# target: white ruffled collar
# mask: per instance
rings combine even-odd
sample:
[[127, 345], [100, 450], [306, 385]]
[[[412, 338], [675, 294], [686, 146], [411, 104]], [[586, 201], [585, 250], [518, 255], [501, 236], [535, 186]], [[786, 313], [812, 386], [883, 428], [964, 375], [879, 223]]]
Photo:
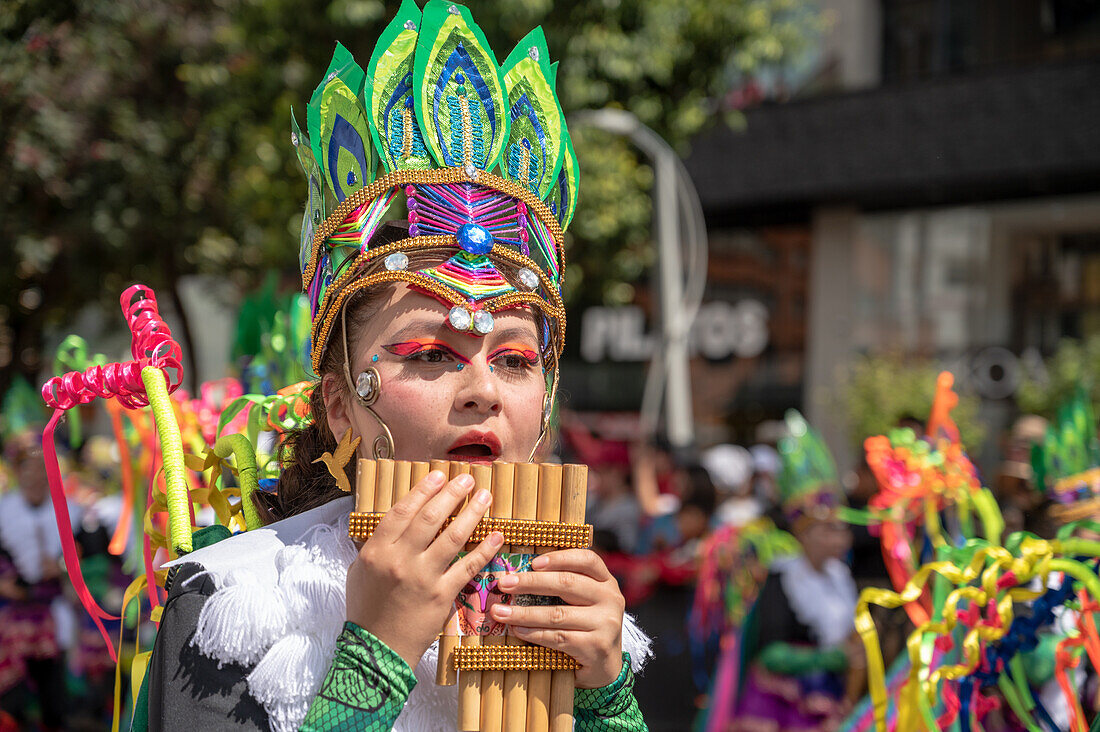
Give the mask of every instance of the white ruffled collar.
[[[348, 515], [352, 508], [352, 497], [345, 497], [291, 518], [213, 544], [167, 564], [200, 563], [217, 588], [202, 608], [193, 641], [202, 654], [221, 663], [237, 663], [252, 669], [247, 678], [248, 690], [267, 712], [274, 732], [297, 730], [329, 667], [346, 615], [345, 595], [346, 571], [356, 555], [355, 545], [347, 538]], [[418, 681], [394, 727], [395, 732], [453, 732], [457, 716], [457, 686], [441, 687], [434, 683], [437, 651], [434, 643], [413, 670]], [[628, 615], [623, 627], [623, 646], [631, 655], [633, 669], [638, 672], [651, 655], [651, 641]]]
[[820, 647], [826, 648], [840, 646], [854, 630], [853, 620], [857, 601], [857, 591], [848, 566], [837, 559], [828, 559], [820, 572], [814, 569], [802, 555], [778, 560], [771, 568], [780, 573], [782, 587], [797, 619], [809, 628], [812, 635]]

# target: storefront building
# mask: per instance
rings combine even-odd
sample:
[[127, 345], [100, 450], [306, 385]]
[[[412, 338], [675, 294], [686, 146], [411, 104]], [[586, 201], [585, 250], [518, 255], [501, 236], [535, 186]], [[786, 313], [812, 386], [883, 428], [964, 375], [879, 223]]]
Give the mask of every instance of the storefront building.
[[697, 358], [696, 407], [701, 421], [716, 428], [699, 434], [745, 441], [755, 421], [778, 416], [785, 407], [801, 407], [822, 430], [842, 465], [855, 459], [842, 417], [830, 396], [854, 354], [888, 351], [934, 360], [955, 371], [963, 388], [982, 396], [982, 416], [994, 435], [1015, 417], [1014, 391], [1023, 370], [1053, 349], [1061, 338], [1100, 334], [1100, 22], [1100, 10], [1058, 1], [995, 3], [945, 3], [938, 0], [833, 1], [840, 22], [825, 40], [824, 58], [832, 71], [831, 90], [744, 110], [746, 125], [741, 131], [718, 126], [697, 139], [686, 163], [702, 198], [711, 244], [710, 298], [733, 303], [752, 297], [765, 306], [768, 343], [758, 356], [720, 362]]

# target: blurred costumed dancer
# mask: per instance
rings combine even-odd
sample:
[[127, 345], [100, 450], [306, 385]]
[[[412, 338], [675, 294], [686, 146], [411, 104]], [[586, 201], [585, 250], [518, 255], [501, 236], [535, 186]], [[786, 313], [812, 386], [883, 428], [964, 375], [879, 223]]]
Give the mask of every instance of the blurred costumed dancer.
[[[311, 361], [318, 380], [311, 392], [309, 425], [288, 435], [278, 486], [260, 501], [258, 518], [246, 493], [244, 511], [250, 529], [263, 518], [274, 523], [233, 537], [216, 526], [172, 543], [187, 554], [168, 565], [167, 594], [148, 674], [138, 699], [134, 726], [159, 730], [242, 729], [454, 730], [457, 688], [435, 686], [435, 640], [458, 595], [500, 549], [502, 537], [496, 532], [453, 562], [489, 506], [488, 492], [473, 494], [469, 475], [450, 479], [434, 470], [397, 501], [359, 552], [347, 537], [353, 457], [528, 462], [545, 454], [564, 338], [563, 232], [576, 210], [577, 164], [554, 89], [556, 74], [540, 29], [525, 37], [500, 66], [465, 6], [432, 0], [422, 9], [406, 0], [383, 33], [365, 69], [339, 44], [325, 77], [307, 106], [308, 138], [295, 124], [291, 138], [310, 185], [299, 258], [311, 312]], [[623, 613], [624, 600], [602, 561], [588, 549], [541, 554], [529, 571], [498, 578], [485, 592], [476, 623], [567, 653], [578, 661], [574, 707], [577, 730], [645, 730], [633, 691], [633, 674], [649, 655], [649, 641]], [[509, 605], [501, 600], [514, 595], [560, 595], [567, 607]], [[170, 510], [170, 520], [187, 522], [187, 501]], [[436, 534], [454, 509], [461, 509], [446, 533]], [[247, 472], [238, 458], [243, 493]]]
[[62, 729], [66, 704], [64, 652], [59, 635], [59, 620], [72, 622], [71, 613], [62, 600], [61, 544], [53, 510], [48, 500], [48, 487], [43, 464], [40, 437], [26, 431], [10, 440], [8, 450], [15, 473], [16, 488], [0, 497], [0, 708], [22, 724], [30, 723], [25, 717], [29, 692], [37, 697], [43, 724], [47, 729]]
[[743, 629], [742, 678], [732, 729], [745, 732], [763, 731], [798, 732], [828, 729], [841, 719], [848, 690], [848, 671], [860, 672], [853, 642], [856, 587], [844, 558], [851, 544], [850, 531], [836, 514], [844, 502], [832, 458], [822, 440], [796, 411], [786, 417], [789, 434], [778, 445], [783, 465], [778, 479], [784, 513], [803, 550], [800, 555], [775, 561]]
[[[693, 661], [693, 674], [700, 689], [707, 691], [706, 706], [702, 713], [702, 728], [708, 732], [726, 732], [733, 718], [734, 702], [737, 693], [741, 627], [768, 574], [768, 568], [779, 559], [799, 555], [802, 547], [792, 535], [775, 527], [770, 518], [760, 517], [742, 526], [723, 526], [713, 532], [703, 543], [694, 599], [688, 622]], [[717, 650], [713, 673], [706, 666]]]
[[[1060, 407], [1055, 419], [1048, 425], [1042, 441], [1032, 447], [1032, 467], [1035, 485], [1051, 502], [1048, 515], [1059, 528], [1079, 522], [1081, 527], [1071, 532], [1075, 535], [1091, 539], [1100, 538], [1100, 442], [1097, 438], [1097, 424], [1088, 393], [1084, 388], [1078, 388], [1072, 398]], [[1064, 654], [1059, 654], [1059, 643], [1075, 635], [1082, 620], [1081, 613], [1065, 606], [1054, 608], [1052, 624], [1040, 634], [1037, 647], [1026, 656], [1026, 669], [1029, 681], [1037, 690], [1038, 700], [1054, 724], [1064, 730], [1073, 729], [1077, 707], [1093, 718], [1097, 712], [1097, 677], [1095, 671], [1076, 661], [1070, 667]]]

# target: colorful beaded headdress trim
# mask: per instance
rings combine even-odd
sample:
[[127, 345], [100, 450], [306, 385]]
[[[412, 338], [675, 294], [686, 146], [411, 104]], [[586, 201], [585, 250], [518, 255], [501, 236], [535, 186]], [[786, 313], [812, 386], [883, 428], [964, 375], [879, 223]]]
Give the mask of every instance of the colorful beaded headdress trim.
[[1056, 419], [1049, 425], [1043, 443], [1032, 447], [1032, 463], [1036, 484], [1046, 490], [1048, 496], [1055, 504], [1050, 511], [1057, 520], [1071, 521], [1090, 516], [1100, 509], [1100, 443], [1097, 438], [1097, 424], [1087, 390], [1079, 387], [1071, 400], [1059, 409]]
[[[309, 200], [302, 227], [300, 258], [303, 285], [312, 309], [312, 364], [316, 371], [337, 315], [350, 294], [379, 283], [405, 282], [451, 306], [447, 321], [457, 330], [483, 335], [493, 330], [493, 314], [512, 307], [535, 307], [544, 315], [543, 353], [556, 360], [564, 345], [565, 312], [560, 293], [564, 271], [563, 234], [576, 208], [578, 167], [555, 91], [556, 64], [550, 64], [541, 28], [528, 33], [501, 67], [466, 7], [441, 0], [429, 0], [422, 13], [412, 0], [406, 0], [382, 34], [365, 73], [343, 46], [338, 44], [326, 76], [307, 105], [308, 140], [293, 122], [292, 141], [309, 183]], [[375, 238], [382, 224], [399, 217], [407, 221], [408, 237], [380, 245]], [[414, 269], [409, 256], [423, 252], [434, 254], [432, 266]], [[326, 196], [338, 203], [326, 216]]]

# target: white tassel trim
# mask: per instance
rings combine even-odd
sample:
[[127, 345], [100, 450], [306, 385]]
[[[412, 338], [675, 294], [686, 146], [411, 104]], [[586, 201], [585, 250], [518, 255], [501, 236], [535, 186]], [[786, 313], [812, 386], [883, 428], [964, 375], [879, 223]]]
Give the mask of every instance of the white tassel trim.
[[304, 718], [313, 699], [319, 689], [333, 653], [333, 649], [326, 649], [320, 640], [309, 634], [296, 632], [283, 637], [270, 648], [247, 678], [250, 694], [268, 711], [271, 728], [277, 732], [289, 732], [296, 729]]
[[287, 604], [279, 588], [249, 580], [245, 572], [235, 572], [224, 579], [225, 586], [214, 593], [202, 607], [192, 643], [205, 655], [218, 661], [219, 667], [227, 662], [249, 666], [259, 661], [269, 647], [288, 632]]
[[639, 674], [654, 654], [652, 648], [653, 640], [638, 626], [634, 617], [627, 613], [624, 617], [622, 638], [623, 650], [630, 654], [632, 671]]

